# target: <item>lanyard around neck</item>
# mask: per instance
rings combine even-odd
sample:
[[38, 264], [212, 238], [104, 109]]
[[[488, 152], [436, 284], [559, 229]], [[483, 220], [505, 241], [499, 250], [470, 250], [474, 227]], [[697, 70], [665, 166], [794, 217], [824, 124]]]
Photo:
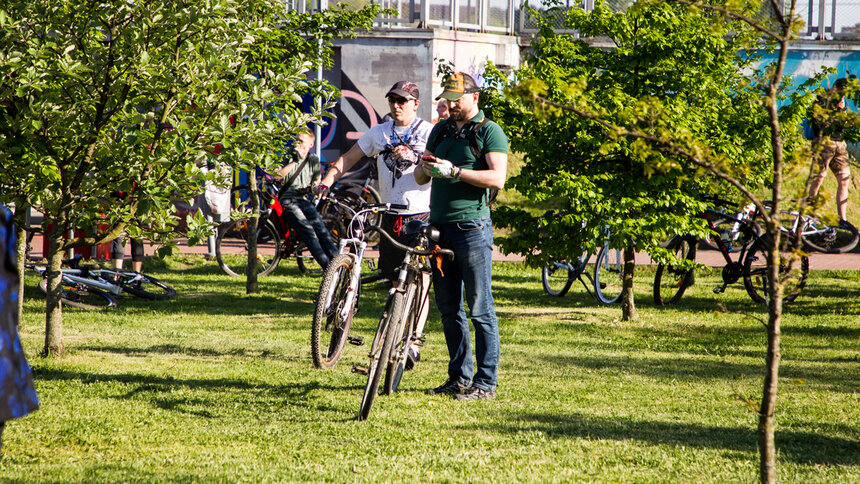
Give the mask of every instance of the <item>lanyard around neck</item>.
[[408, 144], [410, 139], [419, 120], [417, 117], [416, 117], [411, 124], [404, 137], [405, 138], [400, 138], [397, 134], [395, 130], [396, 126], [392, 120], [392, 138], [395, 142], [394, 145], [404, 144]]

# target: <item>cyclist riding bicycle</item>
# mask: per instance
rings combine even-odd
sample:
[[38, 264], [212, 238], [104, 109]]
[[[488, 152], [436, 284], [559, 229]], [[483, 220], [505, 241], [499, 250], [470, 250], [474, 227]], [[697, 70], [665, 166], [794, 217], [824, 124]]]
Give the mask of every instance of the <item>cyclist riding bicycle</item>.
[[284, 210], [283, 214], [290, 226], [294, 228], [313, 256], [323, 269], [327, 268], [329, 261], [339, 252], [336, 245], [313, 203], [304, 196], [299, 190], [310, 185], [319, 179], [321, 173], [320, 160], [316, 155], [310, 152], [316, 136], [308, 128], [298, 133], [293, 160], [275, 172], [275, 178], [285, 181], [279, 192], [278, 198]]

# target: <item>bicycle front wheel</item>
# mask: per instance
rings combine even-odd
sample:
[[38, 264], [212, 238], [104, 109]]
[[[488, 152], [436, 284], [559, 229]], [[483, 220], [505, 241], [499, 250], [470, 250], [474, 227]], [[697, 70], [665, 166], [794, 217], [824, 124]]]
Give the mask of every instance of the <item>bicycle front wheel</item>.
[[809, 219], [805, 225], [801, 233], [801, 239], [808, 248], [815, 251], [826, 253], [845, 253], [849, 252], [855, 248], [860, 240], [860, 235], [857, 228], [850, 224], [840, 224], [833, 226], [826, 226], [814, 219]]
[[621, 297], [623, 286], [623, 250], [612, 248], [607, 244], [603, 245], [598, 254], [594, 269], [594, 279], [595, 295], [600, 302], [606, 304], [611, 304], [619, 301]]
[[[96, 288], [87, 286], [88, 285], [65, 279], [61, 281], [61, 302], [63, 306], [67, 306], [89, 310], [112, 308], [117, 307], [117, 301], [108, 293]], [[47, 294], [47, 279], [43, 279], [39, 282], [39, 287], [43, 293]]]
[[[230, 222], [220, 228], [216, 241], [216, 258], [221, 269], [230, 276], [246, 276], [249, 259], [248, 249], [249, 235], [249, 219], [238, 219]], [[274, 271], [280, 261], [281, 253], [281, 239], [277, 230], [269, 220], [260, 220], [257, 229], [257, 276], [265, 276]]]
[[[588, 252], [583, 252], [583, 255], [574, 263], [569, 263], [566, 261], [556, 261], [542, 269], [542, 281], [545, 292], [549, 295], [557, 297], [563, 297], [569, 290], [578, 273], [582, 270], [589, 257]], [[577, 267], [573, 267], [575, 263]]]
[[397, 336], [395, 328], [403, 311], [404, 297], [402, 293], [395, 293], [389, 300], [386, 309], [383, 313], [371, 347], [370, 362], [367, 372], [367, 382], [361, 402], [359, 411], [358, 420], [366, 420], [378, 393], [379, 386], [383, 375], [383, 368], [387, 365]]
[[[671, 263], [669, 264], [659, 264], [656, 271], [653, 289], [654, 302], [658, 305], [671, 305], [677, 303], [683, 295], [687, 287], [691, 285], [693, 274], [693, 269], [683, 269]], [[678, 259], [695, 261], [696, 249], [696, 240], [691, 237], [676, 237], [667, 247]]]
[[383, 393], [387, 395], [397, 391], [406, 366], [407, 356], [412, 340], [412, 335], [414, 331], [416, 318], [419, 318], [421, 305], [420, 296], [420, 280], [414, 279], [406, 288], [403, 310], [396, 327], [393, 346], [391, 350], [392, 357], [387, 366], [383, 389]]
[[[772, 245], [767, 239], [759, 238], [748, 253], [744, 263], [744, 285], [753, 302], [766, 304], [769, 299], [769, 281], [767, 267], [767, 257]], [[793, 255], [788, 248], [789, 242], [782, 238], [783, 242], [779, 254], [780, 259], [779, 276], [783, 283], [783, 302], [791, 302], [795, 300], [805, 286], [809, 270], [809, 258], [803, 255], [793, 269], [789, 272], [789, 264]]]
[[337, 363], [341, 356], [347, 340], [358, 297], [356, 293], [352, 299], [351, 308], [345, 308], [351, 288], [351, 283], [354, 267], [353, 258], [345, 254], [340, 254], [332, 260], [326, 270], [319, 288], [312, 325], [311, 342], [311, 348], [314, 365], [318, 368], [331, 368]]
[[169, 285], [153, 277], [135, 272], [123, 272], [118, 273], [118, 277], [117, 281], [124, 291], [141, 298], [152, 300], [163, 300], [172, 298], [176, 295], [176, 291]]

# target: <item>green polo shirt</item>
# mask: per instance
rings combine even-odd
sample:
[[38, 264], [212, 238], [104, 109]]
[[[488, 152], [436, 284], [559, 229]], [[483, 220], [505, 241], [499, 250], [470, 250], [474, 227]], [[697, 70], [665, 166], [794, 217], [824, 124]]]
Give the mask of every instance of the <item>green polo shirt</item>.
[[[430, 222], [442, 223], [461, 222], [488, 216], [490, 212], [487, 202], [488, 190], [454, 179], [433, 178], [432, 183], [430, 207]], [[431, 153], [436, 157], [449, 160], [457, 167], [473, 170], [483, 170], [488, 169], [486, 162], [480, 162], [475, 158], [469, 145], [468, 133], [473, 126], [485, 118], [482, 110], [469, 121], [458, 131], [455, 122], [451, 120], [437, 123], [429, 135], [427, 147], [436, 146]], [[477, 143], [483, 154], [508, 152], [508, 139], [500, 126], [492, 121], [487, 120], [476, 133]]]

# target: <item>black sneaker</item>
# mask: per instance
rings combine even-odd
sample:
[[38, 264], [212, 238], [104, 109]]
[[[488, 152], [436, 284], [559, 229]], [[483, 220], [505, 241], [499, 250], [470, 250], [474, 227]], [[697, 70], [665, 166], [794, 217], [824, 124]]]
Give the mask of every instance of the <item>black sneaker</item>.
[[458, 381], [448, 379], [445, 383], [438, 387], [430, 389], [425, 392], [430, 395], [458, 395], [469, 389], [468, 385], [464, 385]]
[[841, 219], [838, 224], [839, 228], [843, 229], [847, 229], [850, 230], [855, 229], [853, 225], [845, 219]]
[[454, 395], [455, 399], [463, 401], [467, 401], [483, 399], [491, 399], [495, 397], [495, 390], [488, 390], [480, 388], [473, 386], [471, 386], [463, 392]]

